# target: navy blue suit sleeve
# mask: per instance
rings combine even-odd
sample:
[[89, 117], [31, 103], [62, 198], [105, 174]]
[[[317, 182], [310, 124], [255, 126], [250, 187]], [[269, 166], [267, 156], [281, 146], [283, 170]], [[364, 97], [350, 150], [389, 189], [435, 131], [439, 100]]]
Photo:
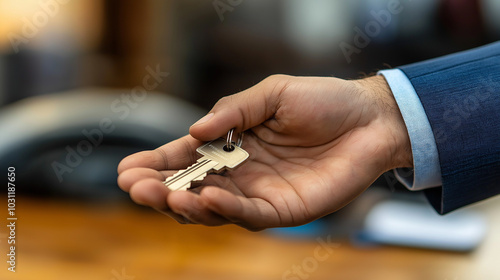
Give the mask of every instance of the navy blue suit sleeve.
[[412, 83], [421, 101], [428, 118], [436, 140], [441, 169], [442, 181], [442, 187], [425, 190], [426, 196], [435, 209], [442, 214], [452, 211], [460, 207], [482, 200], [500, 193], [500, 41], [479, 48], [418, 63], [400, 67]]

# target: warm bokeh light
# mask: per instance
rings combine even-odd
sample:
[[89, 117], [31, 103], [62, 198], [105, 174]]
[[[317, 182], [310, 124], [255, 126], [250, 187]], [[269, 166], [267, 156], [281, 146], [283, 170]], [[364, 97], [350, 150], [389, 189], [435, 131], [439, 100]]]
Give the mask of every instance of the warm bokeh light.
[[86, 50], [94, 48], [99, 42], [102, 30], [103, 18], [103, 1], [99, 0], [83, 1], [53, 0], [25, 0], [21, 1], [11, 0], [0, 0], [0, 51], [5, 52], [11, 52], [18, 41], [21, 47], [30, 48], [36, 48], [49, 50], [54, 49], [61, 50], [61, 46], [73, 50], [81, 49]]

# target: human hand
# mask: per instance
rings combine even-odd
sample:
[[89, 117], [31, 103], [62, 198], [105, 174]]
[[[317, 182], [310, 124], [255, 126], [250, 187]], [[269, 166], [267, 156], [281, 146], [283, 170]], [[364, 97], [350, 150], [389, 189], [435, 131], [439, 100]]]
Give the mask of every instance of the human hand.
[[[268, 78], [251, 88], [219, 100], [207, 116], [192, 126], [189, 135], [164, 145], [154, 150], [137, 153], [123, 159], [118, 168], [118, 183], [122, 189], [129, 192], [131, 197], [136, 203], [149, 206], [169, 215], [180, 222], [198, 223], [212, 226], [233, 223], [251, 230], [258, 230], [270, 227], [301, 225], [338, 210], [360, 194], [385, 171], [398, 167], [412, 167], [412, 158], [409, 138], [400, 112], [389, 88], [382, 76], [350, 81], [327, 77], [297, 77], [277, 75]], [[242, 147], [250, 153], [250, 159], [239, 168], [221, 175], [208, 175], [201, 187], [188, 191], [171, 192], [162, 182], [165, 178], [194, 163], [197, 158], [195, 149], [205, 141], [213, 140], [226, 134], [232, 128], [241, 131], [248, 131]]]

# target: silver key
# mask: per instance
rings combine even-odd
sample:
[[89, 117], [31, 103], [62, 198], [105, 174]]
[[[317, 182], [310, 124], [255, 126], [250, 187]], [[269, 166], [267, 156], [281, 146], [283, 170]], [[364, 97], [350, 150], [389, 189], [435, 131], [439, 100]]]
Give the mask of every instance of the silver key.
[[191, 187], [191, 183], [203, 180], [209, 172], [219, 173], [225, 170], [230, 170], [236, 167], [245, 161], [250, 156], [247, 152], [233, 143], [229, 149], [227, 149], [227, 140], [220, 138], [219, 139], [209, 142], [199, 147], [196, 151], [202, 156], [197, 162], [186, 169], [179, 171], [175, 174], [167, 179], [163, 182], [171, 191], [186, 190]]

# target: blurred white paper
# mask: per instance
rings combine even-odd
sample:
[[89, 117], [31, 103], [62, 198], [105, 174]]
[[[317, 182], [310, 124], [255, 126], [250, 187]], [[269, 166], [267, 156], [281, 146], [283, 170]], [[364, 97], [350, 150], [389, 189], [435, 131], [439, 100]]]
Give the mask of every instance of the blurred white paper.
[[367, 216], [364, 225], [364, 229], [360, 237], [365, 241], [406, 246], [459, 251], [468, 251], [477, 247], [484, 238], [487, 230], [486, 220], [478, 213], [465, 209], [456, 211], [443, 216], [436, 213], [430, 205], [401, 201], [387, 201], [379, 204], [374, 207]]

